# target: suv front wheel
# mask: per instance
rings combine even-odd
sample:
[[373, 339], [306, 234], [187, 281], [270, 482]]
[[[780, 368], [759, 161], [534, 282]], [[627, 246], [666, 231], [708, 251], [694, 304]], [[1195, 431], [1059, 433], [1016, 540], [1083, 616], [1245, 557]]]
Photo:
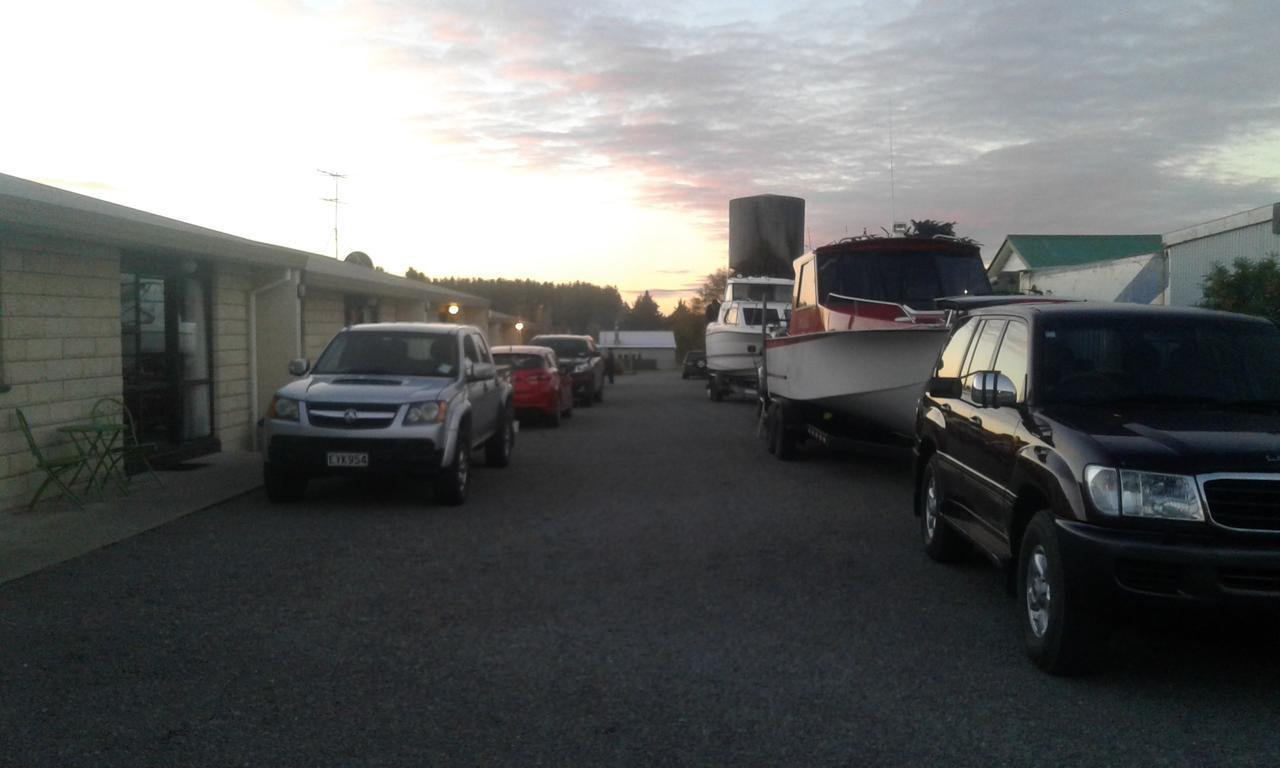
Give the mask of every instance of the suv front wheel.
[[1052, 674], [1067, 675], [1086, 672], [1096, 666], [1105, 652], [1108, 636], [1107, 628], [1102, 618], [1084, 607], [1079, 596], [1069, 592], [1066, 584], [1065, 569], [1052, 516], [1046, 509], [1035, 514], [1024, 533], [1019, 551], [1017, 593], [1027, 655], [1042, 669]]
[[921, 475], [917, 498], [917, 513], [920, 519], [922, 541], [926, 554], [936, 562], [953, 562], [962, 554], [963, 544], [957, 533], [943, 518], [941, 512], [944, 502], [937, 479], [936, 465], [938, 460], [936, 452], [929, 459]]

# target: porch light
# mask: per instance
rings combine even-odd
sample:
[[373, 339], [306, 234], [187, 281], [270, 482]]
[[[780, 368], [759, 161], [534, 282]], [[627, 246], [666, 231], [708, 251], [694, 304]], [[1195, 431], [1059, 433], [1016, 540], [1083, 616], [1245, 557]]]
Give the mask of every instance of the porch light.
[[452, 303], [448, 305], [447, 311], [450, 316], [455, 316], [459, 314], [460, 310], [460, 306], [456, 303]]
[[525, 326], [524, 321], [517, 321], [514, 326], [517, 331], [523, 331]]

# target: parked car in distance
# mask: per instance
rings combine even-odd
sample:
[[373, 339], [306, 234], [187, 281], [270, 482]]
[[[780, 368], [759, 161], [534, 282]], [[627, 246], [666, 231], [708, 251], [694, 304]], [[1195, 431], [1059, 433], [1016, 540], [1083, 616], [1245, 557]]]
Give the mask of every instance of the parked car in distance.
[[534, 414], [543, 416], [552, 427], [559, 427], [562, 419], [572, 415], [574, 397], [571, 375], [561, 372], [554, 350], [548, 347], [527, 345], [496, 346], [492, 350], [496, 364], [509, 367], [514, 388], [514, 403], [517, 415]]
[[336, 474], [433, 478], [437, 498], [449, 504], [462, 504], [467, 497], [472, 451], [483, 446], [487, 464], [503, 468], [509, 463], [515, 435], [513, 387], [499, 373], [481, 332], [473, 326], [435, 323], [386, 323], [350, 326], [337, 334], [310, 368], [306, 360], [293, 360], [289, 371], [300, 378], [277, 391], [264, 420], [266, 447], [264, 469], [266, 491], [271, 502], [294, 502], [303, 496], [310, 478]]
[[1102, 658], [1108, 634], [1108, 616], [1115, 607], [1137, 601], [1234, 605], [1274, 612], [1280, 605], [1280, 330], [1266, 320], [1204, 310], [1112, 304], [1039, 304], [978, 309], [954, 328], [920, 403], [917, 417], [916, 506], [925, 551], [937, 561], [951, 560], [967, 542], [1009, 570], [1018, 603], [1026, 652], [1042, 669], [1054, 673], [1082, 672]]
[[603, 401], [605, 384], [605, 367], [603, 358], [591, 336], [581, 335], [554, 334], [544, 334], [533, 337], [529, 344], [548, 347], [554, 350], [560, 364], [572, 377], [573, 391], [578, 403], [586, 407]]
[[698, 350], [687, 352], [683, 361], [682, 378], [687, 379], [693, 377], [705, 377], [707, 374], [706, 363], [706, 351]]

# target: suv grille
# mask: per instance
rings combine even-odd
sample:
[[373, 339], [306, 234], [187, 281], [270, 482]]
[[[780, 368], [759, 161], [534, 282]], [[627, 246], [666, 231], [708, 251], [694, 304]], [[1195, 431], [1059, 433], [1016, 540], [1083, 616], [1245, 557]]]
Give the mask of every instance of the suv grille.
[[[378, 429], [390, 426], [399, 410], [400, 406], [395, 404], [315, 403], [307, 403], [307, 412], [310, 423], [315, 426], [343, 429]], [[353, 418], [348, 419], [348, 414], [353, 414]]]
[[1231, 528], [1255, 530], [1280, 531], [1280, 474], [1273, 479], [1229, 477], [1206, 480], [1203, 487], [1210, 516], [1219, 524]]

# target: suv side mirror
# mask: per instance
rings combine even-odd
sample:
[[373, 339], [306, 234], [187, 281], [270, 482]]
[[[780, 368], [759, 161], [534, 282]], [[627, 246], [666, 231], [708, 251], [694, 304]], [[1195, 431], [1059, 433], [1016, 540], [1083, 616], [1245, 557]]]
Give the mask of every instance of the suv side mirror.
[[288, 370], [291, 375], [298, 377], [304, 376], [310, 368], [309, 360], [305, 358], [300, 358], [289, 361]]
[[1017, 396], [1016, 389], [1012, 381], [1006, 376], [997, 371], [984, 371], [971, 374], [971, 382], [968, 387], [973, 402], [980, 407], [987, 408], [994, 408], [1012, 406], [1017, 403]]

